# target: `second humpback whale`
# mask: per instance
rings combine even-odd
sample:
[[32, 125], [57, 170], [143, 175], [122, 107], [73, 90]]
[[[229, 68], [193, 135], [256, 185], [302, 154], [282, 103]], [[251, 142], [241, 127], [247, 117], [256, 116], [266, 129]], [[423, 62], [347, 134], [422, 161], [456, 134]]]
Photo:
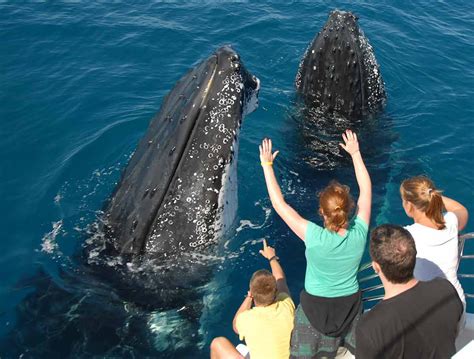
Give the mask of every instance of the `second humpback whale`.
[[376, 60], [373, 49], [358, 24], [356, 16], [349, 12], [336, 10], [331, 12], [324, 26], [309, 45], [300, 63], [295, 80], [296, 91], [301, 104], [301, 116], [302, 136], [309, 153], [305, 154], [306, 161], [319, 168], [334, 168], [343, 157], [339, 149], [340, 135], [345, 129], [350, 128], [357, 130], [360, 124], [365, 123], [367, 119], [373, 117], [383, 109], [386, 99], [385, 89], [379, 66]]
[[356, 120], [375, 113], [383, 107], [386, 97], [383, 79], [371, 45], [358, 25], [357, 18], [352, 13], [335, 10], [330, 15], [322, 30], [317, 35], [308, 48], [300, 64], [295, 82], [297, 91], [303, 98], [306, 106], [328, 113], [333, 113], [350, 120]]
[[237, 194], [236, 162], [239, 130], [244, 116], [255, 109], [258, 103], [259, 80], [248, 72], [236, 52], [228, 46], [224, 46], [181, 78], [164, 100], [159, 112], [153, 120], [130, 160], [111, 198], [106, 205], [100, 228], [101, 235], [90, 241], [87, 250], [89, 264], [103, 266], [112, 263], [109, 273], [120, 281], [119, 288], [127, 299], [147, 304], [151, 301], [163, 308], [180, 306], [178, 296], [184, 301], [186, 296], [178, 294], [204, 283], [208, 279], [209, 265], [197, 259], [196, 254], [207, 253], [206, 248], [215, 243], [231, 225], [235, 217]]

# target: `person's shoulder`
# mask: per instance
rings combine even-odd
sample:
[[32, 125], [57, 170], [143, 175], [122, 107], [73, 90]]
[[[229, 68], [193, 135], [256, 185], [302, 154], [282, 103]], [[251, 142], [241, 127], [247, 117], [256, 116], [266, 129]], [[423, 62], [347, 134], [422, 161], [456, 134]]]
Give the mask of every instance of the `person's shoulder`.
[[357, 215], [354, 219], [353, 223], [353, 227], [362, 229], [363, 230], [368, 231], [369, 225], [369, 224], [365, 222], [362, 218]]
[[437, 298], [445, 303], [452, 303], [449, 305], [454, 305], [450, 308], [453, 310], [457, 307], [462, 313], [463, 307], [462, 302], [456, 289], [450, 281], [444, 278], [437, 277], [429, 281], [423, 282], [419, 282], [425, 287], [426, 293], [431, 298]]
[[424, 226], [417, 223], [415, 223], [408, 225], [402, 227], [405, 229], [410, 233], [414, 240], [417, 247], [418, 249], [418, 246], [423, 246], [423, 245], [426, 241], [422, 240], [427, 236], [426, 231], [431, 229], [428, 229], [430, 228]]
[[366, 238], [367, 240], [368, 228], [368, 224], [362, 219], [358, 216], [356, 216], [351, 223], [350, 227], [349, 228], [349, 235], [352, 237], [350, 238], [354, 237], [358, 238], [365, 244]]
[[[398, 305], [398, 301], [390, 299], [387, 300], [381, 299], [376, 305], [369, 310], [365, 311], [362, 317], [367, 317], [367, 320], [377, 320], [377, 322], [381, 316], [385, 318], [389, 317], [396, 316], [395, 311], [390, 308], [396, 308]], [[392, 297], [395, 298], [397, 297]]]
[[276, 301], [283, 301], [288, 299], [288, 297], [291, 301], [291, 298], [289, 294], [285, 292], [279, 292], [276, 297]]
[[446, 225], [447, 228], [454, 227], [457, 231], [458, 223], [458, 219], [454, 212], [447, 212], [444, 214], [444, 218]]
[[241, 339], [242, 341], [245, 336], [249, 328], [253, 326], [253, 314], [251, 309], [240, 313], [237, 315], [235, 325]]
[[311, 221], [308, 221], [307, 223], [306, 234], [313, 234], [313, 232], [321, 232], [324, 228], [315, 223]]
[[308, 247], [316, 244], [320, 238], [324, 230], [324, 228], [314, 223], [315, 222], [308, 221], [306, 230], [305, 235], [305, 245]]
[[417, 232], [417, 227], [419, 230], [419, 225], [415, 223], [411, 223], [413, 224], [403, 226], [403, 228], [407, 230], [414, 238], [415, 240], [415, 236], [418, 231]]
[[427, 281], [419, 281], [419, 285], [426, 286], [449, 286], [450, 284], [449, 280], [448, 280], [445, 278], [439, 277], [437, 277]]
[[437, 290], [444, 290], [450, 292], [457, 293], [456, 290], [449, 280], [445, 278], [437, 277], [429, 281], [420, 281], [420, 284], [425, 287], [434, 288]]
[[279, 306], [282, 306], [293, 312], [294, 312], [295, 306], [295, 305], [291, 297], [288, 293], [282, 292], [281, 292], [277, 294], [276, 301], [276, 303], [277, 301]]
[[254, 314], [252, 309], [248, 309], [238, 314], [237, 319], [236, 317], [237, 326], [244, 326], [250, 321], [251, 321], [254, 315], [252, 314]]
[[449, 296], [458, 297], [457, 291], [450, 281], [444, 278], [438, 277], [428, 281], [419, 281], [418, 286], [420, 291], [424, 291], [428, 293], [433, 293], [429, 296], [436, 297], [445, 297]]
[[368, 332], [374, 331], [378, 331], [378, 324], [385, 322], [384, 318], [388, 315], [391, 315], [391, 311], [385, 308], [385, 303], [382, 301], [376, 305], [368, 311], [364, 312], [359, 321], [357, 328], [360, 330]]

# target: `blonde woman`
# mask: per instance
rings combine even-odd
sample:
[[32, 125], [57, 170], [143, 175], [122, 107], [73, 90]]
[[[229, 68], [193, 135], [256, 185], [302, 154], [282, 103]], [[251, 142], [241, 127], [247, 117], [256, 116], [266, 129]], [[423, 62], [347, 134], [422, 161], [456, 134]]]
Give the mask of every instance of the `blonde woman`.
[[400, 188], [403, 207], [408, 217], [412, 218], [414, 223], [405, 227], [411, 234], [416, 242], [417, 256], [414, 274], [415, 278], [425, 281], [438, 277], [443, 277], [449, 280], [456, 290], [465, 308], [466, 302], [463, 289], [457, 277], [458, 255], [458, 232], [464, 229], [468, 220], [468, 211], [462, 204], [450, 198], [443, 196], [441, 191], [437, 189], [432, 180], [425, 176], [416, 176], [403, 181]]

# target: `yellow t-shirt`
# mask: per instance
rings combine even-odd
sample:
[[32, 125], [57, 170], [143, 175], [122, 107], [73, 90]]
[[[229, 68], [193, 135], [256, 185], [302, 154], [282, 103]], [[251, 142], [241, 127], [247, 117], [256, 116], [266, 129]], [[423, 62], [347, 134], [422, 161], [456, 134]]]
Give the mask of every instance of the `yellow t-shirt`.
[[241, 340], [245, 339], [246, 344], [249, 348], [251, 359], [283, 358], [288, 359], [290, 354], [290, 343], [291, 333], [293, 329], [295, 305], [287, 293], [279, 293], [276, 298], [276, 302], [266, 307], [255, 307], [239, 314], [236, 320], [236, 327]]

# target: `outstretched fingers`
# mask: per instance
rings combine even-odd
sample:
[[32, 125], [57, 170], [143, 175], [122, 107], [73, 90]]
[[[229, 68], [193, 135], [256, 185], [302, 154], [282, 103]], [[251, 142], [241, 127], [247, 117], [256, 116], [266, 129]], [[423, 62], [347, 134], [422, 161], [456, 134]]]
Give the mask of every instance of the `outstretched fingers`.
[[264, 152], [267, 153], [271, 153], [271, 140], [270, 140], [266, 138], [265, 138], [262, 143], [263, 144]]
[[275, 151], [275, 153], [272, 153], [272, 143], [271, 139], [265, 137], [262, 141], [261, 145], [259, 146], [260, 156], [262, 162], [273, 162], [273, 161], [276, 157], [278, 155], [279, 151]]
[[342, 136], [344, 143], [347, 143], [348, 142], [348, 138], [345, 132], [344, 134], [343, 132]]
[[351, 130], [347, 129], [349, 130], [346, 130], [347, 139], [351, 141], [357, 141], [357, 137], [356, 133]]
[[343, 149], [351, 155], [356, 154], [359, 150], [359, 146], [356, 133], [351, 130], [347, 129], [343, 134], [342, 132], [342, 138], [344, 142], [339, 144]]
[[346, 130], [346, 131], [342, 133], [342, 136], [344, 143], [339, 143], [339, 144], [343, 149], [347, 151], [347, 144], [349, 140], [347, 132], [350, 130]]
[[263, 250], [259, 250], [259, 252], [262, 256], [266, 257], [265, 254], [266, 251], [268, 247], [266, 240], [267, 239], [263, 239]]

